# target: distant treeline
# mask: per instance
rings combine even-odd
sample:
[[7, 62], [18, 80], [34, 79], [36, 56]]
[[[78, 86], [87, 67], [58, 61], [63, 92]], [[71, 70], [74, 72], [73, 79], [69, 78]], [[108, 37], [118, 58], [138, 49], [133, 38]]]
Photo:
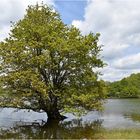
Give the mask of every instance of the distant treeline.
[[128, 77], [127, 78], [123, 78], [122, 80], [110, 83], [111, 82], [107, 82], [108, 88], [108, 97], [121, 98], [136, 98], [140, 97], [140, 73], [136, 74], [132, 74]]

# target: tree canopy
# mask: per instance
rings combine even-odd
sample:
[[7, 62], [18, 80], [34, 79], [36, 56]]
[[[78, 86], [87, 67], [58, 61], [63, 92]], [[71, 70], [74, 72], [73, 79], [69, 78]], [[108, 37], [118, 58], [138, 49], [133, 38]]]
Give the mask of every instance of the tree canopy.
[[80, 31], [73, 26], [65, 25], [62, 21], [59, 14], [51, 8], [46, 5], [40, 5], [36, 4], [38, 5], [28, 7], [27, 12], [23, 19], [13, 24], [9, 37], [2, 42], [0, 42], [1, 75], [0, 77], [4, 88], [8, 89], [9, 91], [5, 97], [4, 101], [0, 103], [0, 107], [10, 107], [24, 108], [31, 109], [37, 111], [42, 110], [46, 112], [50, 118], [54, 118], [59, 115], [59, 111], [68, 111], [77, 112], [87, 110], [96, 109], [100, 109], [102, 102], [105, 97], [105, 87], [104, 82], [98, 79], [99, 72], [95, 71], [96, 68], [102, 68], [104, 64], [100, 57], [101, 46], [98, 45], [99, 33], [96, 34], [90, 33], [87, 35], [82, 35]]
[[126, 98], [131, 97], [140, 97], [140, 73], [136, 74], [132, 74], [128, 77], [127, 78], [123, 78], [122, 80], [110, 83], [109, 86], [109, 96], [112, 97]]

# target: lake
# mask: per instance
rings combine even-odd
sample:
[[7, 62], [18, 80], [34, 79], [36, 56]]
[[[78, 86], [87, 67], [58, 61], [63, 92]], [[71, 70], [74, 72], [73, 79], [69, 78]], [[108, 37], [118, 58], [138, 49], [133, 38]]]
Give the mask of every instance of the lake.
[[104, 105], [104, 111], [100, 112], [94, 111], [90, 111], [87, 115], [83, 116], [80, 118], [78, 118], [71, 114], [64, 114], [69, 117], [68, 118], [58, 124], [58, 123], [54, 122], [50, 124], [46, 124], [47, 119], [47, 115], [44, 113], [37, 113], [32, 111], [24, 110], [17, 110], [12, 108], [8, 108], [0, 109], [0, 138], [35, 138], [60, 138], [90, 138], [104, 129], [110, 130], [111, 129], [127, 129], [129, 128], [140, 129], [140, 99], [108, 99]]

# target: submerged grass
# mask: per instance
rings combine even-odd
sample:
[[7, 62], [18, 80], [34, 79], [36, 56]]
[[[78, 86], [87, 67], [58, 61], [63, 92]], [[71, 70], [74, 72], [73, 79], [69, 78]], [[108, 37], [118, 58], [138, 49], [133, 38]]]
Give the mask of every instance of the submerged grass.
[[36, 127], [38, 128], [34, 129], [31, 127], [23, 126], [25, 127], [19, 127], [16, 129], [12, 129], [12, 131], [7, 131], [5, 130], [1, 131], [0, 138], [1, 139], [92, 139], [97, 140], [120, 139], [140, 139], [140, 129], [112, 129], [108, 130], [108, 129], [95, 130], [88, 128], [85, 130], [78, 128], [80, 129], [75, 129], [66, 131], [66, 129], [64, 130], [61, 128], [59, 128], [59, 130], [54, 131], [51, 129]]

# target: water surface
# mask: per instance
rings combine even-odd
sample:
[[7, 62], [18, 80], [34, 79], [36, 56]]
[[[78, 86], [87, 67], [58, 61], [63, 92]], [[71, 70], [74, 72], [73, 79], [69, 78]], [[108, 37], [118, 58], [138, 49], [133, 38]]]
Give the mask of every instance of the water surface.
[[58, 124], [59, 123], [53, 122], [49, 124], [46, 124], [47, 118], [47, 117], [46, 113], [37, 113], [32, 111], [24, 110], [18, 110], [11, 108], [0, 109], [0, 138], [60, 138], [90, 138], [103, 129], [109, 129], [124, 128], [122, 129], [135, 128], [140, 129], [140, 99], [108, 99], [104, 105], [104, 111], [102, 112], [92, 111], [87, 114], [88, 115], [83, 116], [80, 118], [78, 118], [71, 114], [67, 114], [65, 115], [69, 117], [68, 118]]

